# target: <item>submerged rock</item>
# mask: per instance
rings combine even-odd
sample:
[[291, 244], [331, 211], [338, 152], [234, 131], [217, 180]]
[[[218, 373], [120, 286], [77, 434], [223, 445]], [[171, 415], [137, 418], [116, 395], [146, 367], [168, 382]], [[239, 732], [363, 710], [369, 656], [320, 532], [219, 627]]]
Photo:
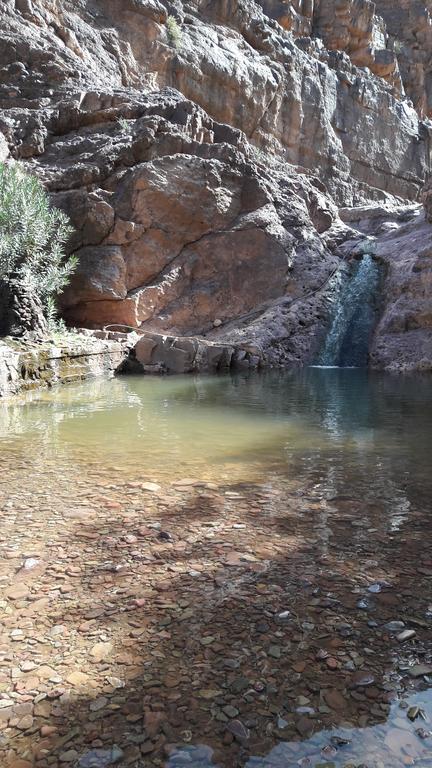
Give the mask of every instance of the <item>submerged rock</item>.
[[119, 763], [123, 757], [123, 751], [114, 745], [111, 749], [96, 749], [90, 750], [81, 757], [78, 761], [78, 768], [109, 768], [109, 766]]

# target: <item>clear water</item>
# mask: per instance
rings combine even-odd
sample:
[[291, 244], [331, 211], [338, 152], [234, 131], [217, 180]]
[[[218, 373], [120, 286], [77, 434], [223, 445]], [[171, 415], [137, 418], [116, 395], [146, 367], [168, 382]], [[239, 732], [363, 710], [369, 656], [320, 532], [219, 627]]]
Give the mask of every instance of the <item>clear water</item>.
[[339, 283], [336, 287], [336, 296], [334, 312], [324, 345], [317, 362], [320, 366], [363, 367], [367, 365], [370, 340], [377, 318], [377, 303], [380, 285], [380, 268], [376, 261], [369, 255], [365, 255], [360, 261], [344, 269], [339, 276]]
[[[23, 583], [31, 592], [20, 600], [0, 599], [0, 698], [11, 696], [10, 668], [19, 668], [23, 658], [53, 667], [70, 697], [65, 705], [49, 697], [28, 732], [0, 720], [0, 766], [12, 750], [22, 760], [40, 743], [39, 726], [53, 723], [59, 730], [45, 748], [53, 766], [66, 749], [60, 737], [81, 757], [114, 744], [137, 759], [119, 765], [274, 768], [285, 766], [399, 768], [407, 765], [432, 766], [432, 738], [426, 737], [432, 715], [431, 676], [410, 677], [413, 664], [431, 664], [432, 595], [431, 510], [432, 407], [430, 378], [383, 376], [362, 370], [310, 369], [299, 373], [187, 378], [127, 377], [56, 389], [27, 400], [0, 404], [0, 555], [0, 589]], [[152, 738], [151, 748], [132, 706], [164, 713], [165, 730]], [[112, 641], [117, 654], [99, 666], [88, 661], [93, 643]], [[415, 628], [415, 638], [399, 643], [384, 624], [397, 620]], [[243, 740], [229, 730], [225, 707], [233, 706], [248, 735]], [[40, 558], [47, 570], [21, 575], [25, 557]], [[373, 671], [373, 684], [352, 688], [352, 675], [365, 669]], [[71, 668], [84, 671], [88, 680], [78, 688], [67, 682]], [[327, 706], [325, 694], [335, 690], [344, 696], [346, 707]], [[109, 715], [95, 711], [92, 702], [103, 694], [108, 699]], [[323, 647], [337, 661], [335, 670], [316, 655]], [[24, 628], [28, 641], [10, 641], [12, 627]], [[425, 718], [408, 719], [407, 707], [419, 706]], [[107, 681], [115, 677], [124, 680], [121, 690], [112, 692]], [[64, 626], [53, 647], [50, 631], [54, 624]], [[232, 689], [240, 675], [248, 680], [247, 689]], [[158, 541], [157, 530], [169, 531], [173, 541]], [[33, 682], [32, 698], [50, 684]], [[144, 596], [146, 601], [131, 613], [130, 601]], [[28, 691], [15, 688], [15, 699], [27, 701]], [[274, 618], [289, 610], [287, 623]], [[142, 741], [150, 751], [139, 758]]]

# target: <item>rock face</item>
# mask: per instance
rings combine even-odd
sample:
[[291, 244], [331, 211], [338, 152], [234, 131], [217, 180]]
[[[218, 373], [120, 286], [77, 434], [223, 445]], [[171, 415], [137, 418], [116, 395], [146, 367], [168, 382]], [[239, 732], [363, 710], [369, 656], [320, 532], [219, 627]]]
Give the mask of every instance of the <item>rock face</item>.
[[391, 0], [376, 0], [376, 8], [385, 20], [390, 39], [388, 44], [396, 53], [406, 93], [412, 100], [420, 115], [432, 117], [432, 6], [429, 0], [400, 0], [396, 3]]
[[353, 227], [369, 235], [375, 255], [384, 267], [384, 279], [381, 314], [371, 345], [370, 354], [370, 365], [375, 368], [397, 371], [432, 370], [432, 304], [431, 300], [432, 282], [432, 248], [431, 227], [419, 205], [403, 208], [379, 207], [367, 207], [341, 211], [342, 218]]
[[128, 353], [128, 347], [124, 342], [109, 340], [100, 340], [84, 335], [70, 335], [56, 342], [53, 340], [37, 343], [33, 341], [5, 338], [0, 341], [0, 398], [25, 392], [29, 392], [61, 383], [71, 383], [103, 375], [111, 375], [122, 366]]
[[215, 373], [228, 371], [233, 368], [257, 369], [263, 362], [258, 350], [246, 345], [243, 349], [239, 346], [231, 346], [227, 344], [208, 341], [191, 337], [182, 338], [152, 333], [147, 333], [136, 344], [131, 354], [127, 359], [122, 371], [133, 371], [155, 373], [181, 374], [198, 372]]
[[0, 280], [0, 336], [5, 336], [9, 335], [18, 336], [22, 336], [28, 332], [33, 331], [42, 335], [48, 332], [47, 325], [39, 299], [17, 281], [12, 279], [8, 280]]
[[432, 180], [431, 178], [425, 186], [423, 190], [422, 198], [425, 211], [426, 220], [430, 223], [432, 223]]
[[370, 0], [341, 0], [335, 5], [324, 0], [249, 0], [122, 1], [46, 0], [7, 0], [0, 11], [4, 39], [0, 56], [0, 157], [20, 159], [43, 180], [55, 204], [67, 212], [76, 230], [69, 247], [80, 258], [77, 273], [62, 299], [63, 312], [69, 324], [97, 328], [114, 323], [177, 336], [207, 335], [212, 342], [249, 348], [268, 364], [300, 364], [313, 358], [323, 338], [331, 309], [331, 278], [350, 248], [340, 249], [346, 241], [354, 248], [367, 234], [339, 217], [337, 209], [376, 204], [389, 207], [418, 199], [430, 166], [430, 129], [406, 98], [392, 36]]

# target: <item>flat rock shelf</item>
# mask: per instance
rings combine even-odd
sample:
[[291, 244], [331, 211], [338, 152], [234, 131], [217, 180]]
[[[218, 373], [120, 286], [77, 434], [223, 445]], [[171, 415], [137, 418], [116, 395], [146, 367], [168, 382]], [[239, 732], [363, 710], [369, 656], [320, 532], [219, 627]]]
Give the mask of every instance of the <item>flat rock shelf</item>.
[[23, 341], [12, 337], [0, 339], [0, 398], [36, 390], [42, 387], [49, 387], [61, 383], [70, 383], [97, 376], [113, 374], [120, 366], [127, 354], [127, 349], [124, 343], [111, 340], [101, 340], [89, 335], [68, 333], [51, 339], [36, 341]]

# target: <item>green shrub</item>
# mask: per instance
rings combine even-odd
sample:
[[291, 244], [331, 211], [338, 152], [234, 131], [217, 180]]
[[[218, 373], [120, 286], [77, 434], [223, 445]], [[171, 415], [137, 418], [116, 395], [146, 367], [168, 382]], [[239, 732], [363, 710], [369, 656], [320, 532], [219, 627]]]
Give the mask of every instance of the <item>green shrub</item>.
[[121, 117], [117, 119], [117, 123], [120, 130], [124, 132], [129, 134], [132, 133], [132, 125], [130, 121], [122, 117]]
[[181, 43], [182, 37], [182, 33], [178, 23], [174, 16], [169, 15], [167, 19], [166, 24], [167, 32], [169, 41], [171, 45], [175, 48], [179, 48]]
[[72, 231], [66, 216], [62, 211], [50, 207], [48, 196], [39, 180], [25, 173], [18, 164], [8, 165], [0, 163], [0, 281], [14, 282], [39, 299], [47, 319], [52, 322], [55, 311], [55, 298], [64, 288], [76, 266], [76, 257], [65, 258], [64, 246]]

